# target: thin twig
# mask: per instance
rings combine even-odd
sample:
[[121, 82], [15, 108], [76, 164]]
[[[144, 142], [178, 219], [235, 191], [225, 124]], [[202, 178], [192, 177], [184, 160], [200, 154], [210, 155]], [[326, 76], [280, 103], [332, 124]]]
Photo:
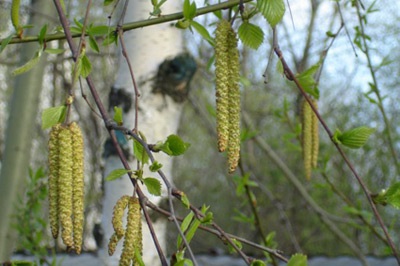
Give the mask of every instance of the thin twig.
[[[283, 256], [283, 252], [279, 250], [269, 248], [258, 244], [241, 237], [232, 234], [226, 233], [225, 233], [229, 238], [237, 240], [245, 244], [258, 249], [262, 251], [264, 251], [277, 258], [284, 262], [288, 262], [288, 259]], [[147, 206], [152, 209], [166, 216], [166, 217], [170, 217], [171, 213], [150, 202], [148, 202]], [[220, 232], [214, 229], [201, 225], [200, 224], [199, 229], [206, 231], [219, 237], [220, 239]], [[180, 217], [176, 217], [177, 220], [181, 222], [184, 220]]]

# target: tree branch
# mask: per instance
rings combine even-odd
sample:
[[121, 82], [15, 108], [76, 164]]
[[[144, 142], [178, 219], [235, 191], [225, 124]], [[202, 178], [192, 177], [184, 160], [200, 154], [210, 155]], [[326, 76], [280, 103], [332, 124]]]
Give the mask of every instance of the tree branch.
[[[122, 31], [129, 31], [135, 29], [164, 23], [178, 20], [183, 18], [183, 12], [179, 12], [171, 14], [165, 15], [155, 18], [143, 20], [138, 21], [124, 24], [122, 27]], [[196, 12], [196, 17], [219, 10], [233, 7], [239, 4], [242, 0], [232, 0], [217, 4], [216, 4], [201, 8], [198, 8]], [[71, 38], [77, 38], [81, 37], [81, 33], [73, 34], [69, 33], [70, 37], [68, 37], [66, 32], [64, 33], [47, 34], [44, 38], [47, 42]], [[39, 41], [38, 36], [24, 36], [22, 39], [15, 37], [10, 40], [9, 44], [24, 43], [31, 42], [35, 42]], [[243, 0], [244, 3], [250, 2], [255, 0]], [[1, 44], [6, 38], [2, 38], [4, 39], [0, 39]]]

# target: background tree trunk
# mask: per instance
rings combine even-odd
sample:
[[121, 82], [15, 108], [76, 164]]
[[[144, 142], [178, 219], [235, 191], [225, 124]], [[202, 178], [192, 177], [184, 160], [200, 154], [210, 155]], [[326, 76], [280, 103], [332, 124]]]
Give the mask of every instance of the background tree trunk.
[[[168, 135], [176, 133], [179, 123], [183, 104], [174, 102], [170, 97], [152, 93], [155, 78], [159, 65], [167, 58], [172, 58], [183, 51], [183, 41], [182, 32], [169, 24], [153, 26], [143, 29], [138, 29], [124, 34], [125, 43], [129, 57], [141, 95], [139, 99], [139, 108], [138, 129], [145, 134], [148, 143], [153, 143], [157, 141], [166, 139]], [[103, 216], [102, 223], [105, 243], [107, 243], [113, 232], [111, 224], [111, 218], [113, 207], [118, 199], [123, 195], [132, 195], [133, 191], [132, 185], [126, 176], [118, 180], [105, 183], [105, 194], [103, 202]], [[125, 95], [129, 94], [129, 98], [134, 101], [134, 89], [127, 65], [122, 54], [119, 59], [119, 69], [113, 90], [115, 90], [114, 95]], [[124, 21], [147, 19], [152, 8], [150, 1], [131, 1]], [[157, 253], [146, 224], [143, 224], [144, 240], [143, 257], [146, 265], [156, 265], [160, 264]], [[165, 248], [165, 235], [166, 221], [158, 219], [154, 224], [161, 246]], [[162, 154], [156, 154], [157, 160], [163, 164], [163, 170], [167, 177], [171, 177], [172, 159]], [[124, 109], [124, 125], [133, 129], [135, 122], [135, 110], [133, 102], [129, 111]], [[122, 168], [121, 164], [115, 155], [107, 156], [106, 165], [106, 175], [115, 168]], [[178, 11], [181, 7], [180, 1], [169, 1], [161, 7], [164, 14]], [[117, 250], [113, 256], [109, 258], [103, 248], [103, 257], [108, 265], [116, 265], [119, 259], [121, 250]], [[149, 196], [151, 201], [157, 203], [162, 198]], [[135, 170], [136, 164], [131, 161], [131, 167]], [[115, 103], [110, 102], [110, 108], [114, 107]], [[152, 175], [147, 172], [144, 176]]]
[[[44, 54], [37, 65], [30, 71], [16, 77], [10, 108], [10, 114], [6, 131], [6, 138], [4, 154], [0, 177], [0, 208], [1, 212], [0, 223], [0, 261], [7, 261], [10, 257], [14, 246], [15, 236], [15, 232], [11, 228], [12, 219], [11, 219], [18, 195], [22, 195], [24, 188], [23, 182], [28, 173], [31, 153], [32, 141], [32, 137], [36, 124], [39, 104], [42, 87], [43, 77], [46, 65], [46, 55]], [[26, 43], [21, 50], [21, 65], [29, 61], [38, 48], [38, 43]], [[36, 27], [31, 30], [27, 30], [27, 34], [32, 35], [36, 34], [42, 25], [48, 22], [38, 14], [33, 13], [28, 23]], [[44, 0], [32, 0], [31, 6], [33, 10], [39, 10], [44, 14], [51, 14], [53, 6]]]

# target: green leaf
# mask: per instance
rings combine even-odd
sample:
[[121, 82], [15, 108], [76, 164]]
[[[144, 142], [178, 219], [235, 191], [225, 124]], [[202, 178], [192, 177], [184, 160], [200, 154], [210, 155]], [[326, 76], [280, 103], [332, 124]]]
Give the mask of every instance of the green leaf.
[[307, 256], [302, 254], [298, 254], [300, 253], [292, 255], [288, 262], [287, 266], [307, 266]]
[[114, 107], [114, 114], [113, 119], [119, 126], [123, 125], [123, 115], [122, 108], [115, 106]]
[[43, 44], [45, 40], [45, 38], [47, 31], [47, 24], [43, 26], [40, 31], [38, 35], [38, 40], [40, 45], [44, 45]]
[[189, 209], [190, 207], [190, 202], [186, 194], [182, 192], [181, 193], [181, 201], [184, 205], [185, 207]]
[[400, 182], [397, 182], [389, 187], [384, 194], [385, 200], [387, 204], [389, 204], [398, 209], [400, 208]]
[[207, 30], [204, 26], [197, 22], [192, 20], [191, 22], [190, 20], [190, 26], [192, 26], [203, 38], [213, 46], [214, 46], [214, 40], [211, 36]]
[[156, 172], [161, 169], [163, 165], [160, 163], [156, 161], [154, 161], [149, 167], [150, 171], [152, 172]]
[[118, 33], [117, 35], [116, 31], [111, 31], [107, 36], [103, 42], [102, 46], [107, 46], [113, 43], [118, 44]]
[[97, 36], [105, 35], [112, 31], [109, 26], [104, 25], [100, 25], [98, 26], [92, 26], [88, 29], [88, 33], [90, 33], [90, 35]]
[[156, 196], [160, 196], [161, 194], [161, 183], [158, 179], [150, 177], [148, 177], [143, 179], [144, 184], [146, 187], [149, 193]]
[[[236, 246], [241, 250], [242, 248], [242, 243], [236, 239], [235, 238], [231, 238], [231, 240], [235, 245]], [[230, 253], [235, 253], [237, 252], [235, 248], [234, 250], [234, 248], [229, 242], [228, 247]]]
[[1, 43], [0, 52], [0, 53], [4, 50], [11, 40], [13, 38], [14, 34], [12, 34], [10, 35], [4, 39], [3, 40]]
[[177, 156], [182, 154], [188, 149], [190, 145], [189, 143], [185, 143], [179, 136], [175, 135], [170, 135], [165, 142], [161, 145], [160, 150], [164, 152], [169, 155], [173, 156]]
[[319, 99], [319, 93], [317, 84], [314, 78], [314, 75], [318, 70], [320, 66], [320, 62], [312, 66], [303, 72], [299, 74], [296, 75], [297, 78], [299, 82], [302, 87], [306, 92], [314, 97], [314, 98]]
[[91, 65], [90, 61], [86, 55], [85, 54], [82, 58], [81, 62], [82, 66], [80, 71], [80, 75], [84, 78], [86, 78], [90, 73], [92, 69], [92, 65]]
[[72, 26], [70, 27], [71, 33], [76, 34], [81, 34], [82, 33], [82, 29], [78, 27], [74, 26]]
[[143, 146], [136, 140], [134, 140], [133, 143], [134, 157], [135, 155], [136, 159], [144, 164], [148, 163], [149, 159], [148, 155], [145, 150]]
[[285, 5], [283, 0], [257, 0], [257, 7], [258, 9], [266, 19], [272, 27], [276, 26], [282, 19], [285, 12]]
[[[188, 229], [190, 224], [192, 221], [194, 217], [194, 215], [192, 211], [189, 212], [189, 213], [184, 219], [181, 224], [180, 228], [182, 232], [184, 232]], [[183, 241], [181, 236], [182, 235], [178, 234], [177, 243], [177, 250], [179, 250], [181, 248], [182, 242]]]
[[130, 170], [127, 170], [122, 168], [120, 169], [115, 169], [109, 173], [107, 177], [104, 179], [107, 181], [112, 181], [117, 179], [130, 172], [128, 171]]
[[334, 141], [345, 146], [353, 149], [357, 149], [360, 148], [365, 145], [370, 136], [375, 130], [374, 128], [370, 128], [365, 126], [363, 126], [347, 131], [343, 133], [337, 130], [334, 135]]
[[191, 3], [190, 4], [190, 0], [185, 0], [183, 6], [183, 12], [184, 18], [188, 20], [192, 20], [195, 17], [196, 13], [196, 4], [195, 2]]
[[59, 49], [53, 48], [55, 49], [51, 48], [47, 48], [43, 51], [49, 54], [60, 54], [65, 52], [65, 50], [63, 49]]
[[62, 123], [65, 117], [67, 109], [65, 105], [61, 105], [63, 106], [52, 107], [45, 109], [42, 113], [42, 129], [46, 129], [51, 127], [59, 123]]
[[28, 71], [34, 67], [39, 61], [40, 57], [42, 53], [42, 49], [39, 49], [39, 50], [35, 52], [34, 56], [27, 62], [22, 66], [16, 69], [11, 73], [14, 75], [19, 75]]
[[89, 34], [89, 45], [91, 48], [93, 50], [98, 53], [100, 52], [98, 45], [93, 35]]
[[107, 6], [113, 3], [115, 0], [104, 0], [104, 6]]
[[260, 27], [257, 26], [246, 21], [242, 23], [238, 29], [238, 35], [243, 44], [253, 49], [258, 49], [258, 48], [262, 43], [264, 38], [264, 34]]
[[254, 266], [265, 266], [266, 265], [264, 261], [259, 260], [255, 260], [249, 265]]

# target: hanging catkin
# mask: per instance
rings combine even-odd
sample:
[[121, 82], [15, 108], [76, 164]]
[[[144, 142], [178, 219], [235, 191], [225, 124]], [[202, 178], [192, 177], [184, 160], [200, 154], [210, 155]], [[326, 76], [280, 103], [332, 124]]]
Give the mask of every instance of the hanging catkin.
[[73, 196], [72, 200], [73, 206], [73, 227], [74, 247], [77, 254], [80, 254], [81, 252], [83, 234], [84, 216], [84, 149], [83, 136], [80, 127], [74, 122], [72, 122], [69, 127], [71, 132], [72, 144], [72, 153], [73, 163], [72, 167], [73, 185]]
[[[303, 157], [305, 173], [306, 179], [310, 181], [312, 168], [316, 168], [317, 166], [318, 155], [319, 145], [318, 120], [309, 103], [305, 100], [303, 100], [302, 105], [302, 141]], [[312, 102], [315, 107], [318, 108], [317, 103], [313, 98]]]
[[84, 218], [84, 149], [83, 138], [81, 130], [76, 123], [72, 123], [68, 126], [58, 124], [52, 127], [48, 144], [49, 182], [49, 213], [50, 225], [53, 237], [57, 238], [60, 225], [61, 227], [61, 237], [68, 250], [74, 248], [77, 254], [81, 253]]
[[58, 194], [59, 194], [58, 190], [59, 168], [60, 164], [59, 163], [59, 146], [58, 135], [60, 131], [60, 125], [56, 125], [51, 128], [50, 135], [48, 145], [48, 154], [49, 176], [48, 186], [49, 192], [49, 214], [50, 226], [53, 238], [57, 238], [59, 230], [59, 219], [58, 212], [59, 214], [58, 199]]
[[132, 264], [132, 262], [134, 266], [139, 265], [135, 257], [135, 249], [138, 253], [142, 254], [142, 241], [141, 214], [140, 205], [138, 199], [131, 197], [129, 201], [128, 210], [127, 223], [123, 248], [121, 256], [119, 266], [127, 266]]
[[229, 172], [233, 172], [237, 167], [240, 155], [240, 95], [239, 80], [240, 76], [239, 69], [239, 56], [237, 39], [236, 34], [227, 20], [221, 20], [217, 26], [215, 34], [215, 56], [216, 90], [216, 106], [217, 124], [218, 148], [220, 152], [227, 150], [228, 158]]

